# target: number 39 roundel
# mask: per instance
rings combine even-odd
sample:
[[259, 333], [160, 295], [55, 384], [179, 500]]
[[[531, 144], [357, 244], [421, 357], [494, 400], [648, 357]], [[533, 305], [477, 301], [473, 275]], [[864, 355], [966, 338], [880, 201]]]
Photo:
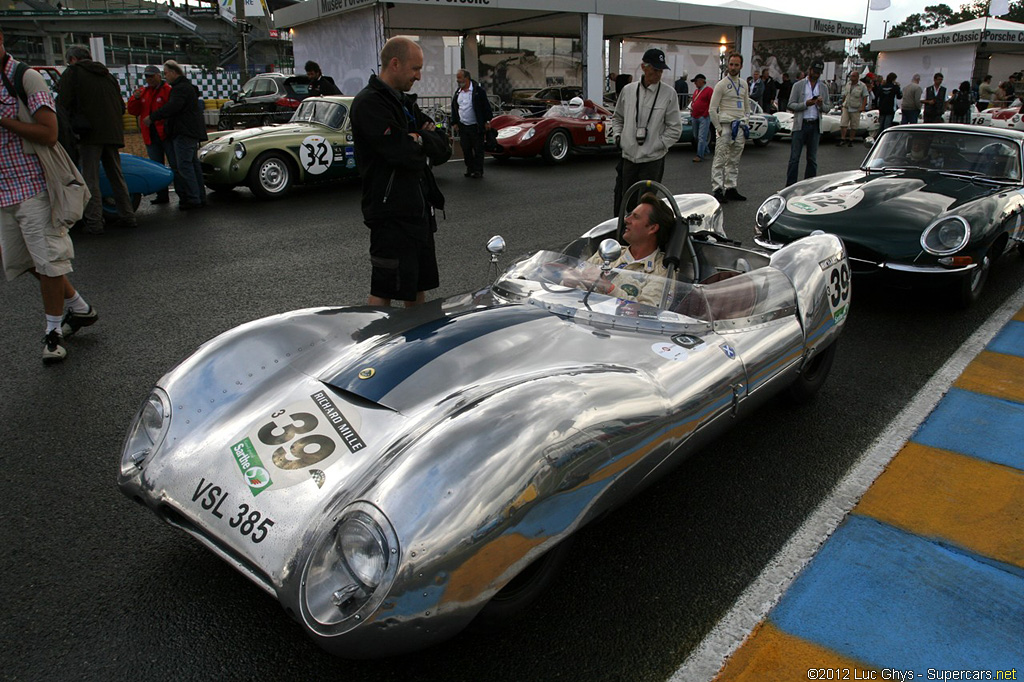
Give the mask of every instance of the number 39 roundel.
[[864, 197], [863, 189], [850, 187], [840, 187], [828, 192], [814, 193], [803, 196], [790, 198], [787, 202], [787, 208], [790, 212], [803, 215], [824, 215], [849, 210], [858, 204]]
[[315, 135], [310, 135], [303, 140], [300, 146], [299, 153], [300, 160], [306, 172], [313, 175], [318, 175], [327, 171], [333, 163], [333, 147], [323, 136]]

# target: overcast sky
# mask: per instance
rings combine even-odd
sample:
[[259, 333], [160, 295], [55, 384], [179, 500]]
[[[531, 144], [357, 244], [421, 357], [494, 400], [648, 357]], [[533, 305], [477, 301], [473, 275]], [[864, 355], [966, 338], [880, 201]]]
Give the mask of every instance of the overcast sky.
[[[867, 7], [867, 0], [855, 0], [851, 2], [836, 2], [824, 3], [819, 0], [745, 0], [753, 4], [760, 5], [778, 11], [806, 16], [846, 21], [864, 24]], [[880, 11], [870, 11], [868, 15], [866, 40], [870, 40], [883, 37], [884, 21], [889, 20], [889, 27], [901, 22], [910, 14], [923, 12], [926, 5], [938, 4], [943, 1], [954, 10], [958, 10], [963, 3], [957, 0], [892, 0], [892, 4], [888, 9]]]

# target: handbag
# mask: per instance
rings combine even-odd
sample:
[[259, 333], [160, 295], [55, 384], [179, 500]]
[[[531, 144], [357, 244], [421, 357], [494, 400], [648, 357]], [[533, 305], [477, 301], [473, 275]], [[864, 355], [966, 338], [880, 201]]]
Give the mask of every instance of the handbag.
[[[62, 145], [58, 142], [51, 146], [23, 139], [23, 146], [26, 152], [37, 156], [43, 169], [51, 206], [51, 219], [54, 227], [67, 230], [83, 217], [87, 203], [92, 197], [83, 177]], [[26, 123], [34, 123], [26, 102], [19, 95], [18, 119]]]

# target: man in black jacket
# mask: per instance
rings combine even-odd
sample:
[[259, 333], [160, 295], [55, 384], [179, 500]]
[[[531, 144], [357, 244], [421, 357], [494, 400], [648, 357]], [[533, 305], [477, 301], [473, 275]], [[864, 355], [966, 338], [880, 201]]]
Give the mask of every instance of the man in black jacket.
[[465, 177], [482, 178], [483, 172], [485, 130], [490, 130], [490, 123], [493, 113], [484, 88], [470, 77], [470, 72], [465, 69], [459, 69], [456, 76], [459, 88], [453, 96], [451, 107], [453, 132], [459, 136], [467, 170]]
[[[103, 234], [105, 222], [114, 222], [126, 227], [135, 227], [137, 222], [121, 167], [119, 150], [124, 146], [123, 119], [125, 105], [116, 79], [103, 64], [93, 61], [89, 49], [81, 45], [71, 45], [65, 55], [69, 66], [61, 77], [58, 105], [69, 113], [73, 131], [77, 134], [82, 173], [91, 194], [84, 216], [84, 231], [88, 234]], [[113, 190], [119, 218], [104, 220], [99, 179], [101, 162]]]
[[392, 299], [404, 300], [407, 308], [425, 301], [425, 291], [439, 287], [433, 232], [437, 231], [434, 210], [444, 208], [444, 200], [429, 166], [447, 161], [451, 153], [447, 138], [418, 107], [413, 96], [407, 94], [421, 75], [424, 52], [408, 38], [395, 37], [387, 41], [380, 55], [380, 76], [371, 75], [368, 85], [355, 97], [351, 115], [355, 148], [355, 157], [363, 187], [362, 208], [365, 223], [370, 229], [371, 288], [368, 301], [370, 305], [390, 305]]
[[200, 143], [208, 139], [198, 91], [185, 75], [180, 65], [172, 59], [164, 62], [164, 77], [171, 86], [170, 95], [166, 104], [144, 119], [143, 126], [149, 126], [151, 121], [166, 120], [165, 128], [170, 145], [166, 149], [168, 160], [174, 172], [174, 186], [179, 199], [179, 210], [189, 210], [206, 205], [205, 190], [201, 166], [197, 154]]
[[309, 81], [309, 96], [319, 96], [342, 95], [342, 93], [331, 77], [323, 75], [319, 64], [314, 61], [310, 60], [305, 63], [304, 69]]

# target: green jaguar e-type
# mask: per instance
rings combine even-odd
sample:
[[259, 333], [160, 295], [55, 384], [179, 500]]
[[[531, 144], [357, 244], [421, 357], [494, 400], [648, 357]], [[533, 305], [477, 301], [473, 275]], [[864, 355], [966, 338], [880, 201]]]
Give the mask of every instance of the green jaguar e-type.
[[765, 200], [756, 214], [755, 243], [771, 251], [818, 230], [843, 238], [854, 275], [884, 277], [888, 282], [914, 286], [952, 284], [952, 300], [966, 307], [978, 299], [994, 260], [1014, 247], [1024, 255], [1024, 169], [1022, 165], [1024, 132], [955, 124], [898, 125], [882, 132], [859, 169], [815, 177], [789, 186]]
[[307, 98], [299, 106], [288, 123], [211, 134], [211, 140], [198, 151], [205, 183], [213, 191], [229, 190], [240, 185], [247, 185], [257, 197], [264, 199], [282, 198], [295, 184], [307, 184], [357, 176], [353, 140], [349, 118], [353, 97], [332, 96]]

